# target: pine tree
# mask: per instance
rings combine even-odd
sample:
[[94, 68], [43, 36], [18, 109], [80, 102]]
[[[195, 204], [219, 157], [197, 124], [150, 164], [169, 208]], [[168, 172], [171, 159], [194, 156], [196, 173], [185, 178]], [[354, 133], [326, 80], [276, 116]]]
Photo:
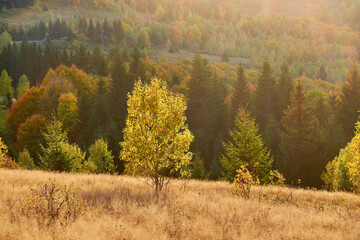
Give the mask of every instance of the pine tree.
[[304, 186], [320, 186], [320, 181], [319, 177], [324, 166], [321, 162], [319, 158], [320, 134], [318, 121], [305, 102], [305, 94], [303, 90], [303, 87], [299, 81], [295, 87], [290, 99], [290, 106], [285, 112], [282, 122], [281, 147], [282, 158], [281, 167], [286, 178], [291, 182], [296, 183], [299, 178]]
[[93, 21], [92, 18], [90, 18], [88, 30], [87, 28], [87, 36], [93, 41], [95, 41], [96, 33], [96, 29]]
[[80, 168], [85, 156], [77, 146], [69, 144], [66, 132], [63, 132], [61, 122], [55, 119], [52, 119], [51, 124], [48, 125], [46, 132], [42, 133], [45, 141], [45, 145], [40, 144], [41, 154], [39, 154], [39, 158], [43, 169], [56, 171], [68, 171], [66, 172], [78, 171]]
[[142, 81], [146, 81], [147, 79], [145, 74], [146, 72], [145, 66], [143, 61], [141, 58], [141, 54], [138, 48], [139, 47], [135, 47], [131, 56], [130, 67], [130, 72], [132, 80], [133, 81], [135, 81], [139, 79], [139, 77]]
[[108, 88], [106, 84], [106, 82], [104, 78], [100, 77], [97, 82], [97, 89], [95, 95], [95, 101], [94, 106], [92, 109], [92, 111], [90, 119], [90, 125], [93, 130], [93, 134], [96, 138], [100, 138], [104, 136], [105, 135], [104, 131], [105, 127], [108, 123], [109, 119], [108, 114], [109, 110], [108, 103]]
[[89, 69], [89, 54], [85, 47], [83, 43], [77, 48], [74, 58], [74, 64], [80, 69], [86, 71]]
[[211, 104], [212, 100], [210, 84], [211, 80], [211, 74], [207, 59], [200, 55], [196, 55], [193, 60], [191, 78], [189, 84], [189, 95], [187, 115], [189, 124], [189, 128], [194, 134], [195, 140], [192, 146], [194, 152], [200, 152], [201, 156], [205, 161], [205, 167], [208, 167], [211, 161], [209, 154], [209, 146], [208, 142], [209, 136], [209, 132], [208, 128], [210, 119], [211, 109], [207, 107]]
[[344, 131], [347, 140], [350, 140], [354, 135], [355, 128], [355, 124], [358, 119], [359, 114], [358, 112], [360, 108], [360, 80], [359, 69], [357, 63], [354, 63], [352, 67], [349, 71], [346, 76], [345, 82], [342, 87], [342, 91], [340, 97], [340, 117], [341, 121]]
[[101, 49], [99, 45], [96, 45], [94, 49], [93, 50], [91, 58], [91, 63], [93, 71], [98, 75], [103, 76], [105, 76], [107, 71], [106, 66], [106, 60], [104, 55], [102, 54]]
[[112, 60], [110, 64], [111, 82], [109, 96], [111, 112], [114, 118], [118, 122], [118, 126], [122, 128], [125, 126], [125, 121], [127, 113], [126, 108], [127, 108], [126, 103], [126, 99], [128, 94], [133, 88], [134, 81], [129, 81], [126, 67], [125, 63], [121, 57], [120, 51], [118, 49], [114, 54]]
[[223, 142], [224, 154], [221, 155], [220, 161], [224, 169], [225, 178], [230, 181], [234, 180], [237, 171], [242, 166], [246, 167], [253, 177], [256, 177], [263, 184], [269, 182], [269, 175], [272, 165], [273, 159], [270, 155], [270, 153], [265, 147], [259, 132], [259, 127], [255, 124], [255, 119], [250, 116], [250, 112], [244, 108], [240, 107], [235, 119], [235, 128], [229, 132], [230, 138], [227, 142]]
[[123, 27], [121, 20], [115, 21], [117, 20], [114, 20], [113, 25], [113, 36], [115, 37], [116, 43], [120, 43], [123, 39], [125, 35]]
[[234, 119], [240, 106], [244, 108], [248, 107], [249, 102], [250, 98], [250, 90], [248, 84], [244, 66], [241, 63], [238, 68], [237, 75], [237, 81], [234, 87], [234, 89], [231, 101], [232, 111], [232, 115], [233, 119]]
[[290, 101], [290, 96], [293, 90], [294, 86], [293, 81], [289, 67], [285, 62], [281, 67], [281, 72], [279, 81], [278, 85], [279, 89], [279, 94], [280, 110], [281, 110], [280, 114], [283, 115], [283, 111], [287, 109]]
[[[208, 100], [207, 108], [211, 110], [209, 117], [208, 124], [208, 140], [209, 150], [208, 157], [206, 164], [209, 169], [214, 160], [212, 159], [216, 159], [221, 149], [221, 143], [227, 133], [226, 133], [229, 123], [229, 117], [228, 108], [225, 102], [225, 98], [228, 96], [226, 86], [223, 80], [220, 80], [217, 76], [213, 76], [211, 80], [210, 93], [211, 99]], [[213, 171], [216, 169], [212, 169]]]
[[260, 71], [260, 76], [258, 81], [258, 85], [255, 93], [254, 100], [254, 106], [255, 110], [256, 118], [259, 123], [261, 129], [263, 132], [265, 128], [271, 117], [278, 119], [279, 111], [278, 96], [277, 85], [274, 77], [273, 76], [273, 72], [271, 68], [269, 63], [265, 61], [261, 70]]

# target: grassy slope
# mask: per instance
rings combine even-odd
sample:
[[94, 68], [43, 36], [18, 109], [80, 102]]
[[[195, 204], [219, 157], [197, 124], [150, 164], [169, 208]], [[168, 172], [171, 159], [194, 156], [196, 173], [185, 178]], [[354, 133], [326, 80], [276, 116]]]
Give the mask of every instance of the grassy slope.
[[[156, 195], [148, 186], [134, 178], [125, 176], [59, 174], [37, 171], [11, 170], [0, 169], [0, 239], [50, 239], [52, 229], [38, 229], [34, 219], [30, 220], [19, 214], [19, 203], [27, 199], [30, 186], [54, 177], [59, 184], [72, 184], [77, 190], [80, 197], [90, 201], [90, 208], [67, 229], [54, 228], [56, 239], [328, 239], [360, 239], [360, 197], [351, 194], [273, 187], [261, 187], [253, 188], [252, 192], [256, 199], [246, 200], [231, 195], [229, 184], [224, 182], [212, 182], [190, 181], [185, 191], [180, 188], [182, 182], [178, 180], [173, 183], [168, 190]], [[258, 196], [263, 196], [260, 202]]]

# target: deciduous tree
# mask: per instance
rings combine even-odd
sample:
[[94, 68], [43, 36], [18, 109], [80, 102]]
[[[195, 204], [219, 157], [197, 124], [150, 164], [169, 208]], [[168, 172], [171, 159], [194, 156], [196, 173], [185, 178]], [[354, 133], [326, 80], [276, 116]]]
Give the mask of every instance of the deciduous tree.
[[121, 158], [127, 162], [125, 171], [133, 175], [138, 175], [150, 178], [154, 184], [156, 190], [160, 191], [169, 179], [174, 176], [185, 176], [187, 173], [187, 167], [190, 163], [192, 154], [188, 150], [193, 137], [185, 124], [186, 118], [184, 114], [186, 107], [182, 96], [175, 96], [166, 89], [166, 84], [155, 77], [148, 86], [140, 81], [136, 83], [133, 91], [128, 100], [128, 113], [126, 125], [124, 132], [124, 140], [121, 144], [122, 148], [121, 154]]

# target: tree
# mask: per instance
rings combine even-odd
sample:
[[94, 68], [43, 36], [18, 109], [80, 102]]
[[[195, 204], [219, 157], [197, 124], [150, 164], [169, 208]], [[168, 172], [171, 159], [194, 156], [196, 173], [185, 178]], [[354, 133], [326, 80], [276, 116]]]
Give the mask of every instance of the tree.
[[65, 93], [61, 94], [58, 101], [57, 114], [60, 121], [62, 122], [63, 128], [67, 132], [72, 134], [76, 129], [79, 123], [78, 108], [77, 104], [78, 102], [77, 97], [72, 93]]
[[282, 116], [283, 111], [286, 110], [289, 104], [290, 100], [290, 96], [293, 90], [293, 81], [289, 67], [286, 63], [281, 66], [281, 70], [280, 77], [278, 85], [279, 89], [279, 98], [281, 114]]
[[118, 122], [118, 126], [123, 128], [125, 124], [126, 114], [126, 99], [128, 94], [133, 87], [135, 80], [129, 80], [127, 70], [125, 63], [122, 58], [120, 52], [115, 50], [112, 61], [110, 63], [111, 82], [109, 92], [109, 96], [111, 112], [114, 118]]
[[63, 132], [62, 127], [62, 123], [54, 117], [53, 118], [47, 128], [46, 132], [42, 133], [45, 141], [45, 145], [40, 144], [41, 153], [39, 155], [40, 162], [43, 169], [55, 171], [68, 171], [66, 172], [78, 171], [81, 167], [81, 165], [85, 157], [85, 154], [81, 152], [80, 148], [78, 146], [69, 144], [66, 132]]
[[142, 81], [146, 81], [147, 80], [146, 77], [145, 72], [146, 74], [145, 66], [143, 61], [141, 58], [141, 54], [138, 48], [139, 47], [135, 47], [132, 54], [130, 62], [130, 72], [132, 80], [135, 81], [139, 79], [139, 77]]
[[125, 35], [123, 26], [121, 20], [115, 21], [117, 20], [114, 20], [113, 25], [113, 36], [115, 37], [116, 43], [120, 43], [120, 42], [124, 37]]
[[322, 80], [327, 81], [327, 73], [325, 69], [324, 65], [321, 65], [319, 69], [318, 78], [320, 78]]
[[25, 148], [29, 151], [30, 155], [34, 158], [36, 158], [39, 150], [39, 140], [41, 139], [42, 135], [42, 131], [45, 131], [46, 129], [47, 120], [44, 116], [36, 114], [31, 117], [28, 118], [25, 122], [21, 124], [17, 133], [16, 140], [17, 138], [16, 146], [19, 151], [21, 151], [25, 149]]
[[291, 96], [289, 108], [285, 112], [282, 121], [281, 147], [282, 161], [280, 164], [286, 179], [294, 183], [301, 179], [301, 183], [306, 186], [318, 186], [321, 170], [324, 165], [320, 162], [319, 155], [320, 137], [319, 125], [318, 121], [305, 102], [305, 95], [302, 84], [298, 82], [295, 87], [294, 91]]
[[192, 153], [188, 152], [190, 144], [193, 140], [193, 136], [185, 124], [186, 118], [183, 113], [187, 109], [182, 96], [175, 96], [166, 89], [166, 84], [157, 78], [153, 78], [148, 86], [140, 81], [136, 82], [134, 89], [128, 100], [128, 114], [126, 124], [124, 131], [124, 141], [121, 143], [122, 149], [120, 156], [126, 162], [125, 171], [133, 175], [138, 175], [148, 177], [154, 183], [156, 191], [160, 191], [170, 178], [176, 176], [184, 176], [188, 173], [187, 168], [191, 161]]
[[92, 52], [91, 61], [92, 68], [95, 73], [101, 76], [105, 76], [106, 74], [106, 64], [107, 66], [106, 60], [103, 54], [102, 53], [99, 45], [96, 45]]
[[273, 72], [271, 68], [269, 63], [265, 61], [261, 70], [260, 69], [260, 74], [257, 87], [254, 98], [254, 107], [256, 118], [259, 123], [261, 130], [264, 131], [269, 120], [273, 117], [278, 118], [279, 105], [278, 104], [278, 95], [276, 82], [273, 76]]
[[27, 119], [29, 117], [38, 112], [40, 107], [39, 106], [39, 97], [42, 93], [42, 90], [38, 88], [32, 88], [30, 89], [19, 98], [12, 106], [8, 113], [5, 124], [10, 130], [11, 135], [14, 137], [16, 136], [18, 129], [21, 123], [24, 123]]
[[28, 169], [32, 169], [35, 168], [34, 160], [30, 155], [30, 154], [26, 148], [24, 150], [19, 153], [19, 162], [20, 166]]
[[342, 87], [342, 91], [340, 97], [340, 116], [342, 127], [343, 125], [344, 132], [348, 140], [352, 138], [354, 134], [355, 124], [358, 118], [359, 114], [358, 112], [360, 108], [360, 80], [359, 69], [357, 63], [354, 63], [352, 67], [348, 72], [344, 83]]
[[6, 31], [5, 31], [1, 33], [0, 36], [0, 50], [1, 50], [5, 47], [10, 43], [12, 42], [12, 38], [10, 34]]
[[211, 106], [213, 98], [212, 94], [211, 83], [211, 74], [207, 59], [200, 55], [196, 55], [192, 62], [192, 67], [191, 78], [189, 82], [189, 90], [187, 116], [189, 120], [189, 126], [190, 130], [194, 133], [195, 138], [195, 142], [192, 146], [193, 152], [200, 152], [202, 158], [203, 158], [205, 167], [208, 168], [211, 161], [209, 154], [209, 132], [208, 130], [211, 112]]
[[22, 75], [19, 80], [18, 83], [18, 85], [16, 91], [16, 97], [18, 98], [29, 89], [30, 85], [30, 83], [26, 75]]
[[256, 177], [260, 182], [264, 184], [269, 182], [269, 176], [273, 161], [269, 151], [265, 147], [259, 132], [259, 127], [255, 124], [255, 119], [250, 116], [250, 112], [244, 108], [240, 107], [235, 119], [235, 128], [229, 131], [230, 139], [225, 142], [223, 142], [224, 154], [221, 154], [220, 161], [224, 169], [226, 180], [233, 181], [236, 175], [236, 171], [242, 167], [246, 167], [253, 177]]
[[356, 128], [356, 134], [353, 138], [347, 145], [344, 149], [341, 149], [339, 155], [332, 161], [327, 164], [326, 170], [321, 177], [324, 182], [327, 189], [331, 190], [340, 191], [338, 190], [353, 191], [359, 193], [360, 191], [360, 162], [359, 157], [360, 153], [359, 149], [360, 137], [360, 126], [358, 121]]
[[147, 32], [144, 28], [141, 28], [138, 32], [137, 40], [137, 44], [140, 49], [145, 49], [149, 50], [151, 45], [149, 36]]
[[111, 151], [109, 149], [108, 151], [108, 146], [107, 142], [102, 139], [97, 139], [94, 144], [90, 146], [89, 151], [89, 156], [88, 161], [91, 161], [96, 167], [95, 172], [98, 173], [114, 173], [115, 171], [114, 158]]
[[6, 70], [5, 69], [1, 72], [0, 79], [0, 97], [4, 98], [8, 98], [10, 96], [12, 100], [13, 93], [14, 95], [14, 90], [12, 86], [12, 79], [8, 74]]
[[239, 108], [241, 107], [245, 108], [248, 107], [249, 102], [250, 98], [250, 90], [248, 84], [244, 66], [241, 63], [238, 68], [237, 75], [237, 80], [235, 84], [231, 100], [232, 114], [233, 119], [234, 119], [236, 115]]

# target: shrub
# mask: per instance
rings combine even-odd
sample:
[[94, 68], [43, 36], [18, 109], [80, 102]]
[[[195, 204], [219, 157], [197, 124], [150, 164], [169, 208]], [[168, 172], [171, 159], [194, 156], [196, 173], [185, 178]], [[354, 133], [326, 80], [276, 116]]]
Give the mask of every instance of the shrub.
[[250, 192], [252, 185], [256, 184], [260, 184], [258, 179], [254, 180], [253, 177], [247, 168], [243, 165], [237, 170], [237, 174], [234, 180], [234, 184], [232, 188], [232, 193], [239, 196], [243, 197], [247, 199], [250, 197]]
[[86, 207], [86, 202], [78, 197], [75, 190], [71, 186], [63, 185], [58, 185], [54, 179], [50, 179], [45, 183], [39, 184], [36, 188], [32, 188], [30, 197], [23, 206], [22, 210], [24, 215], [29, 218], [36, 219], [39, 225], [43, 227], [53, 227], [58, 224], [65, 228], [76, 220], [84, 211]]
[[3, 143], [1, 136], [0, 139], [0, 168], [4, 168], [17, 169], [21, 167], [7, 155], [8, 150], [7, 146]]
[[284, 186], [284, 184], [286, 180], [282, 174], [277, 170], [271, 170], [270, 173], [269, 177], [270, 181], [271, 182], [269, 183], [273, 185]]

